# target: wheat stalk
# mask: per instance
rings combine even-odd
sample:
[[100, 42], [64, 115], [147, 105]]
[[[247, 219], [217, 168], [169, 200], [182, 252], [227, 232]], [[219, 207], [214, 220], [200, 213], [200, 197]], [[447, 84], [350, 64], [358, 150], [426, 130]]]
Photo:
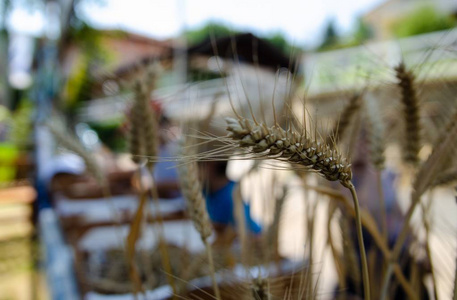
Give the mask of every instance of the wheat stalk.
[[241, 186], [241, 182], [238, 182], [233, 190], [232, 194], [234, 209], [234, 216], [236, 225], [237, 233], [238, 234], [241, 247], [241, 260], [243, 264], [247, 269], [250, 264], [249, 247], [250, 244], [247, 229], [246, 220], [243, 201], [242, 196]]
[[340, 289], [344, 289], [346, 284], [346, 270], [344, 260], [341, 256], [337, 251], [335, 247], [335, 244], [333, 240], [333, 232], [331, 226], [332, 221], [335, 214], [339, 209], [337, 205], [334, 201], [330, 201], [328, 206], [327, 225], [327, 243], [330, 248], [334, 260], [336, 272], [338, 276], [338, 284]]
[[[447, 130], [441, 133], [441, 135], [437, 140], [435, 147], [427, 160], [422, 165], [418, 171], [413, 186], [413, 191], [411, 197], [411, 203], [405, 215], [404, 219], [403, 226], [398, 236], [392, 251], [389, 265], [384, 278], [383, 291], [383, 295], [386, 295], [393, 269], [393, 265], [400, 255], [401, 249], [409, 233], [409, 223], [417, 205], [420, 202], [421, 196], [427, 189], [431, 187], [433, 182], [439, 173], [443, 168], [443, 164], [448, 160], [455, 150], [457, 131], [457, 112], [456, 112], [446, 126]], [[381, 297], [381, 299], [385, 299], [385, 297]]]
[[[206, 207], [206, 203], [202, 193], [202, 186], [199, 180], [197, 163], [194, 161], [183, 161], [178, 167], [179, 178], [183, 194], [187, 201], [189, 214], [193, 222], [194, 226], [199, 233], [202, 240], [205, 245], [209, 263], [210, 273], [212, 279], [214, 292], [217, 299], [221, 299], [219, 288], [215, 276], [215, 268], [210, 245], [208, 239], [212, 232], [210, 221]], [[181, 154], [184, 160], [189, 156], [184, 152], [189, 148], [185, 146], [186, 141], [182, 141]]]
[[[386, 260], [390, 260], [391, 254], [386, 241], [382, 236], [378, 229], [376, 222], [370, 214], [366, 210], [362, 210], [360, 214], [363, 226], [371, 236], [373, 240], [377, 246], [381, 251]], [[307, 185], [304, 187], [313, 190], [321, 194], [326, 195], [342, 204], [347, 211], [353, 216], [357, 217], [356, 216], [355, 208], [351, 206], [349, 201], [344, 195], [339, 192], [332, 189], [327, 188], [319, 186]], [[392, 266], [392, 270], [401, 285], [407, 294], [410, 299], [416, 299], [414, 291], [410, 284], [404, 275], [399, 263], [396, 260]]]
[[278, 252], [280, 220], [282, 215], [284, 204], [287, 197], [288, 191], [288, 187], [284, 185], [282, 194], [276, 198], [273, 217], [273, 220], [266, 233], [264, 237], [264, 247], [268, 253], [267, 258], [268, 260], [272, 258], [272, 255], [277, 256]]
[[431, 185], [433, 187], [445, 185], [453, 184], [457, 182], [457, 168], [454, 168], [450, 170], [439, 174], [438, 174], [436, 178]]
[[361, 281], [360, 274], [357, 270], [359, 264], [356, 250], [354, 247], [349, 222], [348, 218], [341, 216], [339, 224], [341, 231], [343, 242], [343, 261], [345, 265], [345, 270], [347, 270], [347, 275], [354, 281], [358, 294], [360, 291], [360, 283]]

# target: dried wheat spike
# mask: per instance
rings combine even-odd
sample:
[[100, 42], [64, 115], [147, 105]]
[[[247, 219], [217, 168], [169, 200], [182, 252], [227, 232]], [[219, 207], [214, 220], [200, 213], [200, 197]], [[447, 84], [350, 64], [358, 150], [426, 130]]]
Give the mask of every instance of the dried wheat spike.
[[335, 139], [341, 141], [344, 137], [354, 116], [360, 108], [361, 104], [362, 95], [361, 93], [357, 93], [351, 97], [348, 104], [347, 104], [342, 113], [339, 122], [337, 123], [332, 131], [332, 135], [328, 136], [326, 140], [326, 144], [332, 144]]
[[228, 137], [232, 140], [236, 142], [239, 147], [247, 148], [250, 153], [257, 154], [301, 165], [316, 172], [325, 178], [330, 181], [339, 181], [344, 187], [349, 187], [352, 176], [352, 171], [348, 162], [337, 150], [308, 137], [307, 134], [300, 133], [290, 130], [287, 131], [277, 126], [268, 127], [264, 124], [257, 124], [249, 120], [242, 118], [226, 118], [227, 126], [229, 133]]
[[141, 160], [141, 156], [145, 155], [144, 127], [142, 126], [143, 120], [142, 121], [143, 116], [141, 107], [140, 103], [142, 102], [141, 98], [142, 98], [141, 92], [142, 88], [140, 82], [136, 82], [134, 86], [134, 103], [131, 110], [129, 117], [130, 128], [129, 143], [130, 152], [132, 155], [132, 159], [135, 163], [139, 163]]
[[[142, 82], [136, 82], [134, 88], [134, 103], [131, 114], [130, 122], [131, 126], [130, 131], [130, 150], [133, 155], [132, 160], [138, 164], [143, 155], [154, 157], [158, 154], [158, 125], [157, 116], [149, 104], [150, 94], [152, 90], [151, 83], [154, 77], [152, 75], [148, 75], [146, 79]], [[152, 160], [148, 161], [148, 168], [153, 168], [154, 161]]]
[[398, 84], [401, 90], [401, 100], [403, 104], [403, 110], [405, 118], [406, 136], [404, 140], [404, 149], [403, 154], [405, 162], [415, 165], [419, 162], [418, 154], [420, 149], [420, 135], [421, 131], [420, 120], [419, 104], [416, 93], [415, 84], [415, 78], [413, 73], [407, 70], [403, 62], [401, 62], [395, 69], [397, 79], [399, 80]]
[[185, 162], [184, 160], [178, 167], [178, 171], [180, 183], [184, 197], [187, 199], [188, 209], [191, 218], [195, 227], [200, 234], [202, 241], [206, 241], [212, 232], [206, 205], [205, 200], [202, 194], [202, 186], [198, 179], [198, 170], [196, 162], [192, 161]]

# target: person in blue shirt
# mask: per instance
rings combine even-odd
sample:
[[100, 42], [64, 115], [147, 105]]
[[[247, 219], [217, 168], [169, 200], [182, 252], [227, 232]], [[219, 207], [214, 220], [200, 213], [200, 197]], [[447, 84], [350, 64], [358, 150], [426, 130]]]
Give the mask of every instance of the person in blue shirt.
[[[233, 194], [237, 183], [229, 179], [226, 174], [227, 161], [213, 161], [209, 162], [200, 163], [200, 169], [203, 176], [204, 194], [206, 201], [207, 210], [216, 232], [222, 232], [228, 227], [235, 228], [234, 205]], [[243, 201], [243, 205], [247, 228], [250, 233], [254, 235], [257, 235], [261, 233], [261, 226], [253, 220], [250, 213], [250, 208], [249, 204]]]

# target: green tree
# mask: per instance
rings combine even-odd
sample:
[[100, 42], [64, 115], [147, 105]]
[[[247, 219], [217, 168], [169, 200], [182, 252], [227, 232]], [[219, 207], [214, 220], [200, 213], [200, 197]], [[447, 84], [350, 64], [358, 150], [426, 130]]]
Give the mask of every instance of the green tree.
[[339, 37], [336, 29], [335, 22], [332, 18], [327, 24], [324, 32], [324, 36], [323, 41], [319, 47], [318, 46], [318, 50], [328, 50], [332, 49], [338, 45], [339, 41]]
[[393, 33], [396, 37], [404, 37], [427, 33], [437, 31], [449, 29], [455, 27], [457, 24], [456, 20], [451, 16], [445, 15], [436, 11], [433, 7], [424, 6], [416, 10], [410, 14], [404, 17], [393, 23], [391, 29]]
[[[199, 28], [191, 30], [188, 30], [185, 34], [188, 42], [191, 46], [202, 42], [206, 40], [209, 40], [212, 35], [216, 38], [224, 37], [240, 33], [240, 31], [231, 29], [227, 26], [221, 23], [210, 22], [205, 25]], [[284, 36], [281, 32], [274, 32], [276, 33], [260, 37], [268, 41], [276, 47], [286, 55], [288, 55], [292, 47], [287, 41]]]
[[6, 25], [6, 20], [10, 9], [11, 1], [7, 0], [0, 1], [0, 105], [11, 106], [10, 100], [11, 94], [11, 88], [8, 81], [8, 54], [9, 40], [9, 36]]
[[202, 42], [208, 39], [213, 35], [217, 38], [222, 37], [228, 36], [232, 34], [238, 33], [236, 31], [232, 31], [229, 27], [221, 23], [210, 22], [205, 25], [199, 28], [191, 30], [186, 31], [185, 36], [187, 40], [190, 45], [194, 45]]
[[354, 44], [359, 45], [372, 38], [373, 36], [373, 32], [372, 28], [359, 17], [357, 20], [357, 22], [354, 34], [353, 33], [353, 38]]
[[283, 53], [287, 56], [290, 52], [292, 48], [292, 47], [287, 41], [282, 33], [278, 32], [275, 33], [269, 36], [267, 36], [264, 38], [268, 41]]

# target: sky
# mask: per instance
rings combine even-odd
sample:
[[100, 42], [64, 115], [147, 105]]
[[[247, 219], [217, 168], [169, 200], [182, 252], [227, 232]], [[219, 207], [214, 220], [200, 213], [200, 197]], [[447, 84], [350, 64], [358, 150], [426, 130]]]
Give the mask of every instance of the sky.
[[[288, 41], [298, 46], [313, 46], [319, 43], [326, 23], [330, 20], [334, 19], [341, 34], [347, 33], [354, 25], [357, 17], [377, 6], [386, 0], [310, 0], [306, 1], [290, 0], [234, 0], [228, 1], [212, 0], [82, 0], [77, 9], [77, 14], [85, 19], [93, 26], [104, 29], [122, 29], [160, 39], [165, 39], [177, 36], [184, 28], [191, 29], [201, 26], [210, 21], [219, 21], [234, 29], [250, 31], [262, 35], [279, 32], [283, 33]], [[36, 5], [35, 10], [23, 5], [13, 11], [9, 19], [10, 27], [18, 31], [38, 36], [45, 26], [46, 18], [43, 7]]]
[[[279, 32], [283, 34], [289, 42], [295, 46], [310, 48], [314, 47], [320, 43], [323, 35], [324, 28], [329, 20], [334, 20], [340, 33], [345, 34], [354, 27], [357, 17], [377, 6], [385, 0], [312, 0], [305, 1], [291, 0], [142, 0], [81, 0], [76, 10], [77, 15], [93, 26], [102, 29], [120, 29], [137, 33], [159, 39], [168, 39], [178, 36], [183, 30], [197, 28], [210, 21], [214, 21], [223, 23], [234, 30], [243, 31], [250, 31], [261, 36]], [[44, 1], [25, 2], [25, 0], [12, 1], [18, 4], [9, 15], [7, 22], [9, 29], [17, 33], [12, 38], [20, 42], [24, 35], [37, 36], [47, 33], [56, 26], [50, 26], [51, 22], [45, 23], [51, 19], [46, 13], [51, 8], [56, 9], [56, 7], [45, 6]], [[29, 67], [24, 65], [20, 53], [12, 52], [11, 68], [19, 70], [17, 78], [22, 80]], [[21, 62], [17, 67], [15, 61]]]
[[90, 20], [92, 25], [103, 28], [116, 28], [125, 29], [157, 38], [163, 39], [178, 35], [183, 28], [194, 28], [202, 25], [211, 20], [220, 21], [235, 29], [249, 30], [261, 35], [281, 31], [291, 43], [302, 46], [319, 43], [325, 25], [330, 19], [334, 18], [339, 29], [344, 33], [350, 30], [354, 24], [357, 17], [382, 3], [385, 0], [310, 0], [306, 1], [288, 0], [233, 0], [229, 1], [207, 0], [104, 0], [100, 6], [100, 1], [85, 1], [86, 3], [77, 8], [78, 13]]

